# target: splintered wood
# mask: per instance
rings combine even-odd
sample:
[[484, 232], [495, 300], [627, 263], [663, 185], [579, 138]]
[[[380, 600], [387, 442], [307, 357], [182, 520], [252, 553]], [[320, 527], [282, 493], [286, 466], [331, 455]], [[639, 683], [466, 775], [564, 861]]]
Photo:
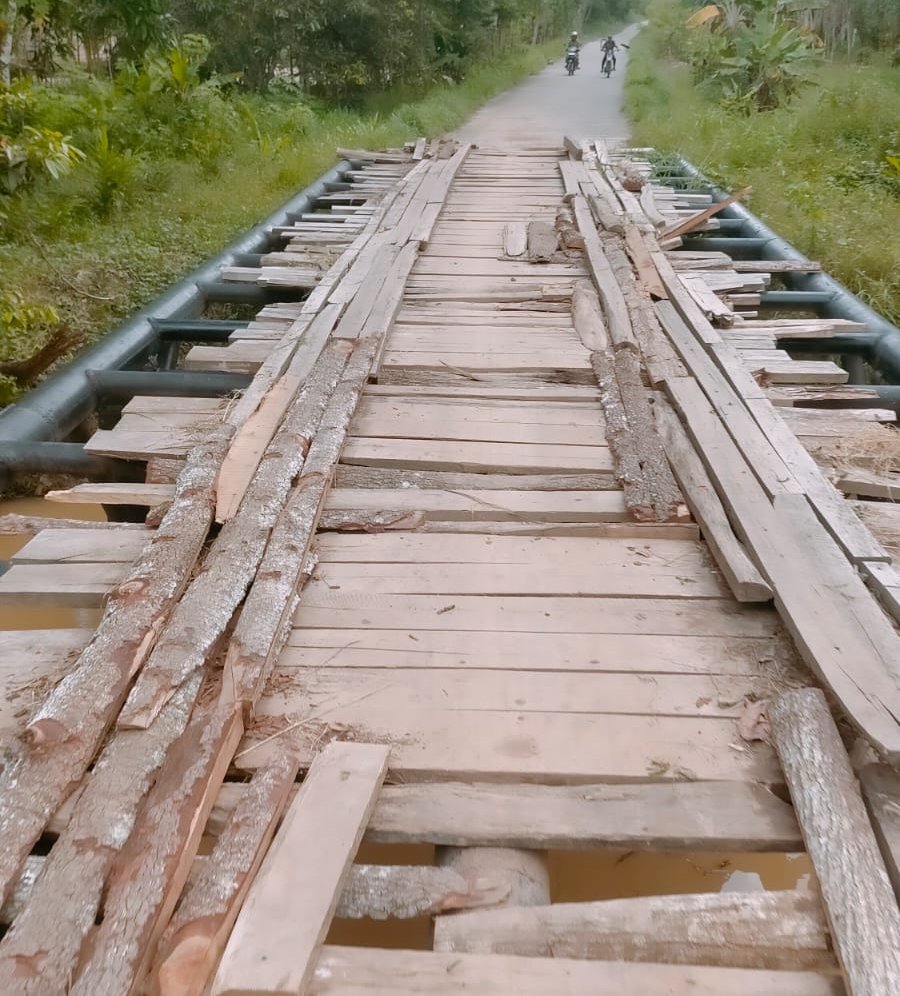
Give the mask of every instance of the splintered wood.
[[[865, 392], [835, 387], [844, 371], [790, 359], [790, 341], [860, 331], [832, 319], [759, 319], [753, 312], [773, 273], [816, 269], [817, 263], [770, 266], [674, 246], [691, 232], [712, 229], [727, 204], [653, 184], [638, 152], [625, 159], [596, 141], [513, 153], [420, 139], [401, 151], [345, 150], [357, 165], [294, 224], [271, 232], [278, 247], [256, 267], [230, 267], [222, 279], [310, 291], [265, 307], [224, 346], [193, 346], [185, 368], [254, 373], [247, 389], [234, 400], [137, 398], [87, 448], [147, 464], [146, 482], [81, 484], [52, 498], [152, 509], [143, 526], [9, 518], [0, 529], [30, 535], [0, 580], [3, 603], [103, 610], [58, 630], [0, 633], [0, 730], [5, 750], [0, 812], [0, 988], [5, 996], [359, 996], [363, 993], [620, 994], [719, 996], [896, 996], [896, 891], [900, 886], [900, 667], [900, 575], [856, 511], [866, 496], [892, 498], [888, 433]], [[743, 869], [808, 850], [782, 891], [717, 892], [721, 878], [613, 894], [599, 885], [573, 900], [550, 874], [549, 851], [611, 852], [635, 864], [670, 851]], [[344, 921], [430, 919], [425, 951], [340, 946]], [[824, 701], [794, 690], [817, 683], [868, 752], [859, 791]], [[862, 516], [896, 550], [898, 527], [881, 501]], [[416, 859], [397, 865], [359, 845], [416, 845]], [[837, 442], [866, 440], [869, 462], [838, 462]], [[805, 403], [843, 405], [836, 421]], [[814, 869], [822, 892], [799, 879]]]

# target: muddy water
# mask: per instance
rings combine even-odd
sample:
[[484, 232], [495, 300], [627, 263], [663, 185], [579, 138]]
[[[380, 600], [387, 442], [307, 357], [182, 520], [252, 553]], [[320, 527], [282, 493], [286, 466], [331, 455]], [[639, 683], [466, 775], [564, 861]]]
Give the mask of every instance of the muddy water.
[[[760, 888], [776, 890], [792, 888], [811, 871], [806, 855], [658, 852], [654, 853], [606, 849], [588, 852], [574, 851], [550, 851], [551, 898], [555, 902], [576, 902], [638, 896]], [[398, 948], [428, 949], [431, 945], [431, 924], [427, 917], [411, 921], [335, 921], [328, 937], [329, 943]], [[0, 630], [95, 626], [100, 616], [96, 610], [79, 610], [0, 608]], [[0, 502], [0, 513], [92, 520], [104, 520], [101, 506], [56, 504], [36, 499], [17, 499]], [[363, 844], [358, 856], [360, 862], [404, 865], [433, 863], [434, 850], [430, 845], [401, 846]], [[0, 536], [0, 560], [6, 560], [27, 543], [28, 536]]]

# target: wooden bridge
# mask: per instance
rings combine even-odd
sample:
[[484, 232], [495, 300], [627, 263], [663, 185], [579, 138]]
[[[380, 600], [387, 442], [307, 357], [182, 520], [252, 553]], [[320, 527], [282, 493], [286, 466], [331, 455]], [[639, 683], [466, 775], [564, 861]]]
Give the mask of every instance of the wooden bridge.
[[[136, 397], [87, 449], [146, 463], [146, 484], [82, 484], [52, 498], [149, 510], [144, 524], [13, 519], [6, 527], [34, 533], [0, 581], [3, 605], [76, 607], [95, 614], [96, 627], [2, 633], [6, 762], [0, 799], [1, 991], [6, 996], [165, 994], [640, 994], [644, 996], [895, 996], [900, 990], [900, 672], [898, 536], [890, 468], [897, 455], [895, 420], [829, 360], [792, 359], [786, 341], [858, 331], [850, 322], [758, 315], [758, 300], [778, 268], [679, 246], [685, 234], [717, 224], [709, 198], [653, 185], [643, 158], [571, 141], [558, 148], [511, 151], [419, 143], [413, 151], [374, 155], [316, 212], [275, 234], [283, 243], [256, 268], [232, 268], [225, 279], [311, 291], [304, 301], [267, 306], [223, 347], [195, 346], [183, 358], [184, 369], [253, 372], [251, 387], [234, 399]], [[666, 879], [639, 895], [561, 902], [553, 868], [561, 853], [806, 855], [811, 882], [773, 891], [678, 893]], [[339, 943], [346, 920], [433, 919], [418, 949]], [[417, 845], [413, 863], [390, 863], [395, 844]]]

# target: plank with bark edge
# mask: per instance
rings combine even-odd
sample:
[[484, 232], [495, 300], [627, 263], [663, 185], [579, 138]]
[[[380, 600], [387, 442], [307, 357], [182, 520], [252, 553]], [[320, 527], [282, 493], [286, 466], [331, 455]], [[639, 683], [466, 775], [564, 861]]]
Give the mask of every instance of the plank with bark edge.
[[[150, 790], [167, 751], [185, 730], [201, 684], [199, 675], [192, 677], [165, 705], [149, 730], [117, 730], [87, 778], [65, 830], [55, 844], [25, 909], [0, 942], [0, 990], [7, 996], [57, 996], [68, 989], [86, 940], [96, 923], [106, 882], [116, 858], [129, 838], [140, 802]], [[52, 924], [52, 944], [48, 944], [48, 924]]]
[[292, 618], [298, 603], [297, 589], [317, 523], [353, 415], [372, 366], [379, 344], [378, 338], [370, 338], [357, 344], [329, 401], [300, 476], [285, 509], [276, 523], [262, 562], [229, 646], [224, 665], [222, 692], [223, 700], [240, 704], [245, 714], [250, 715], [281, 650], [289, 637]]
[[833, 941], [850, 996], [892, 996], [900, 990], [900, 913], [850, 762], [821, 690], [800, 689], [783, 693], [769, 705], [768, 716], [774, 742], [782, 764], [803, 834], [820, 886]]
[[316, 758], [292, 805], [249, 892], [230, 937], [211, 988], [212, 996], [265, 992], [294, 996], [306, 990], [315, 968], [315, 964], [387, 769], [389, 747], [369, 744], [332, 743]]
[[694, 996], [845, 996], [840, 980], [811, 973], [762, 971], [694, 966], [678, 966], [612, 962], [596, 962], [497, 955], [476, 955], [326, 946], [323, 950], [307, 996], [414, 996], [508, 996], [513, 993], [523, 996], [620, 996], [624, 993], [645, 996], [671, 996], [688, 992]]
[[20, 754], [4, 768], [0, 805], [0, 899], [7, 897], [25, 857], [55, 811], [80, 781], [127, 696], [130, 681], [145, 662], [188, 581], [213, 519], [215, 478], [234, 431], [224, 424], [213, 438], [194, 450], [179, 478], [172, 506], [126, 578], [108, 593], [104, 615], [92, 639], [67, 677], [57, 686], [30, 722]]
[[240, 712], [212, 704], [196, 709], [182, 737], [169, 751], [154, 784], [141, 807], [130, 836], [116, 860], [105, 890], [100, 924], [92, 933], [88, 953], [81, 961], [70, 989], [71, 996], [116, 996], [137, 991], [150, 964], [156, 945], [181, 893], [217, 791], [222, 782], [243, 730]]
[[220, 957], [239, 910], [273, 836], [282, 813], [287, 804], [298, 766], [297, 759], [286, 752], [273, 760], [271, 765], [258, 771], [249, 784], [243, 787], [242, 795], [208, 859], [194, 865], [177, 910], [160, 941], [150, 979], [152, 996], [201, 996]]
[[526, 908], [504, 908], [461, 913], [435, 921], [435, 951], [698, 965], [777, 970], [809, 970], [832, 974], [837, 968], [829, 947], [825, 917], [818, 896], [811, 892], [790, 891], [762, 892], [647, 896], [582, 903], [564, 903]]
[[251, 583], [262, 558], [273, 526], [286, 500], [294, 477], [303, 465], [309, 447], [352, 347], [337, 341], [326, 348], [268, 448], [260, 471], [255, 477], [236, 515], [224, 526], [204, 560], [203, 568], [181, 598], [168, 628], [146, 663], [117, 720], [120, 727], [145, 727], [150, 725], [164, 702], [190, 674], [202, 666], [225, 631]]

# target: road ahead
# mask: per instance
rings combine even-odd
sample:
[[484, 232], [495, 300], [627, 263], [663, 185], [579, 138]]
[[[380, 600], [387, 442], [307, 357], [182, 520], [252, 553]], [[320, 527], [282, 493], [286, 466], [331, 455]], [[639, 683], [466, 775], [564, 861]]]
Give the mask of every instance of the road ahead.
[[[599, 73], [602, 57], [600, 40], [584, 45], [581, 54], [581, 68], [572, 78], [565, 73], [562, 50], [558, 59], [522, 84], [490, 101], [454, 134], [460, 141], [471, 142], [481, 146], [532, 147], [558, 144], [563, 136], [568, 134], [578, 138], [599, 137], [608, 141], [626, 139], [630, 129], [621, 109], [628, 52], [622, 47], [617, 54], [617, 69], [608, 80]], [[634, 24], [614, 37], [619, 45], [628, 44], [640, 28]]]

